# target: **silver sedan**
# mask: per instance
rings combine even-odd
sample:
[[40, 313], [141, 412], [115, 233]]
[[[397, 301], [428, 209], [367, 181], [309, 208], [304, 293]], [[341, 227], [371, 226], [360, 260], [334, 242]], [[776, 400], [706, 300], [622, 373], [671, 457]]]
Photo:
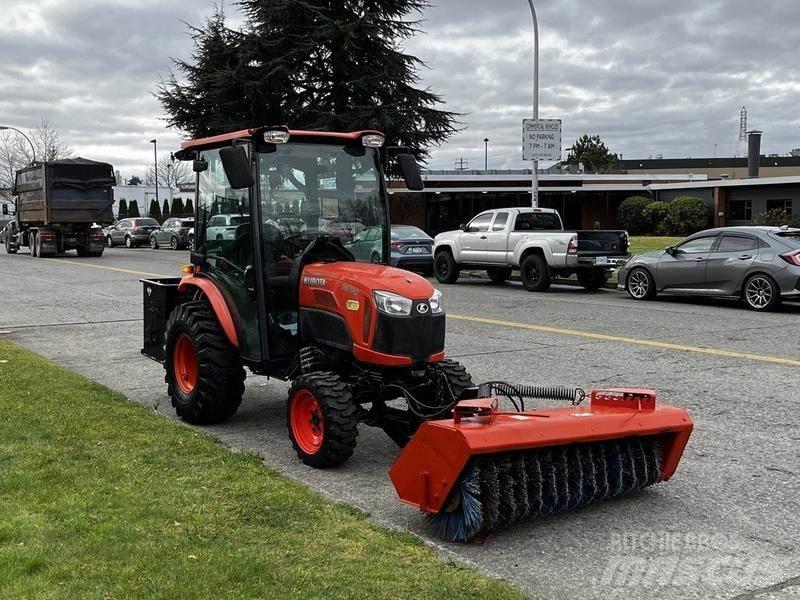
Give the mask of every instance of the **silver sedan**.
[[624, 289], [636, 300], [652, 300], [657, 294], [692, 295], [740, 298], [748, 308], [760, 311], [775, 309], [782, 300], [800, 300], [800, 229], [784, 227], [725, 227], [701, 231], [662, 251], [645, 253], [634, 256], [618, 273], [618, 289]]

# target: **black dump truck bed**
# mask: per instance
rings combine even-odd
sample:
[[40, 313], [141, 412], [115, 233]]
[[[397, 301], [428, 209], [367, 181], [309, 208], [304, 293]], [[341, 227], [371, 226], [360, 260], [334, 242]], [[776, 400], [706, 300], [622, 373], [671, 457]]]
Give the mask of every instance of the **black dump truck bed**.
[[94, 223], [101, 225], [113, 223], [113, 187], [116, 183], [112, 165], [81, 158], [74, 158], [47, 162], [20, 170], [16, 175], [14, 194], [18, 196], [17, 217], [20, 223], [31, 225]]

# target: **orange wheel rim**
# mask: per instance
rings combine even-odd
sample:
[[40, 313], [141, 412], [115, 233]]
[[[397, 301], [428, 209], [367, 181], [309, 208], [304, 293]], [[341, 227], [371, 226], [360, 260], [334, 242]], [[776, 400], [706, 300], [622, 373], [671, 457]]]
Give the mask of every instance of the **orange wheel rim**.
[[186, 394], [193, 392], [196, 386], [198, 369], [197, 360], [197, 355], [192, 341], [186, 333], [180, 335], [176, 343], [173, 354], [173, 364], [177, 386]]
[[319, 451], [322, 444], [324, 433], [324, 422], [321, 407], [312, 393], [307, 390], [300, 390], [292, 397], [290, 420], [293, 436], [301, 450], [307, 454], [312, 455]]

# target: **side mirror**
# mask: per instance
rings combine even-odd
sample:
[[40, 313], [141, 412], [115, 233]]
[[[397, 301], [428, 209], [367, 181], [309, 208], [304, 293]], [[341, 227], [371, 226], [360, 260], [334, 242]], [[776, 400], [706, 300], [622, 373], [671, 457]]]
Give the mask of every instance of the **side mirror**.
[[198, 159], [193, 161], [193, 172], [198, 173], [206, 171], [208, 168], [208, 162], [202, 159]]
[[231, 188], [236, 189], [244, 189], [252, 187], [255, 183], [250, 167], [250, 163], [244, 148], [241, 146], [229, 146], [220, 149], [220, 158], [226, 175]]
[[405, 153], [397, 154], [397, 159], [399, 164], [401, 173], [406, 184], [407, 189], [411, 191], [422, 191], [424, 187], [420, 172], [419, 167], [413, 155]]
[[676, 248], [673, 246], [669, 246], [671, 247], [667, 247], [665, 250], [666, 253], [672, 256], [674, 256], [677, 252]]
[[459, 229], [464, 232], [468, 231], [467, 230], [467, 227], [465, 223], [461, 223], [459, 226]]

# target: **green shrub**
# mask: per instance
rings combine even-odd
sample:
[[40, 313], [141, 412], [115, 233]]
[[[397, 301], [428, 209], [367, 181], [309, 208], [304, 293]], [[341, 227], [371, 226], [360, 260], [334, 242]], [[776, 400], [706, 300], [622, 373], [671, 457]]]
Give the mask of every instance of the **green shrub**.
[[127, 216], [134, 218], [141, 216], [139, 210], [137, 201], [133, 200], [128, 204], [128, 211]]
[[644, 215], [644, 211], [647, 206], [653, 202], [652, 198], [641, 196], [632, 196], [624, 200], [620, 205], [618, 209], [618, 219], [622, 226], [632, 235], [642, 235], [648, 233], [648, 223]]
[[184, 215], [184, 208], [182, 200], [179, 196], [173, 199], [171, 209], [171, 215], [175, 217], [179, 217]]
[[185, 209], [184, 208], [186, 216], [190, 216], [194, 215], [194, 210], [193, 201], [190, 197], [186, 200]]
[[643, 213], [644, 218], [647, 223], [648, 233], [661, 236], [669, 235], [669, 219], [668, 215], [669, 207], [669, 203], [662, 201], [654, 201], [646, 206]]
[[696, 197], [684, 196], [680, 196], [668, 204], [668, 221], [669, 233], [672, 235], [689, 235], [707, 227], [709, 223], [710, 210], [702, 199]]
[[165, 221], [171, 217], [169, 204], [167, 199], [163, 200], [162, 217]]
[[121, 220], [128, 217], [128, 208], [126, 199], [122, 198], [119, 202], [117, 218], [119, 220]]
[[148, 212], [148, 216], [162, 223], [162, 216], [159, 204], [157, 200], [153, 198], [150, 203]]
[[800, 220], [793, 217], [789, 211], [782, 209], [771, 209], [760, 214], [753, 219], [754, 225], [774, 226], [778, 227], [783, 225], [787, 225], [791, 227], [800, 227]]

